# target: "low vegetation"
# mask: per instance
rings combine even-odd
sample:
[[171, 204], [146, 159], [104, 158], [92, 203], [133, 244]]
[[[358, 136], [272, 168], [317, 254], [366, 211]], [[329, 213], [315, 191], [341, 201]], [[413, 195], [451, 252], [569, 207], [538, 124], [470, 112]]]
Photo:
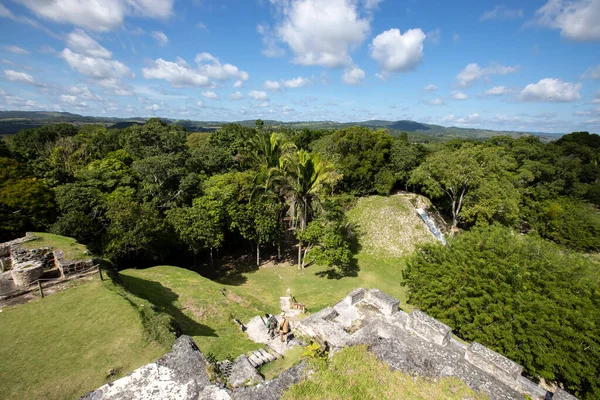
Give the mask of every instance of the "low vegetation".
[[59, 250], [64, 252], [66, 260], [78, 260], [91, 258], [91, 256], [85, 245], [80, 244], [73, 238], [48, 233], [38, 232], [33, 232], [36, 238], [35, 240], [23, 243], [23, 247], [30, 249], [44, 247], [50, 247], [54, 250]]
[[403, 373], [391, 370], [389, 366], [367, 351], [366, 346], [357, 346], [343, 349], [335, 354], [329, 363], [322, 360], [316, 360], [310, 364], [315, 370], [310, 378], [293, 386], [281, 397], [286, 400], [305, 399], [321, 399], [325, 400], [346, 399], [383, 399], [400, 398], [404, 400], [436, 399], [461, 400], [467, 398], [472, 399], [483, 400], [487, 397], [476, 393], [459, 380], [452, 378], [443, 378], [438, 380], [416, 379]]

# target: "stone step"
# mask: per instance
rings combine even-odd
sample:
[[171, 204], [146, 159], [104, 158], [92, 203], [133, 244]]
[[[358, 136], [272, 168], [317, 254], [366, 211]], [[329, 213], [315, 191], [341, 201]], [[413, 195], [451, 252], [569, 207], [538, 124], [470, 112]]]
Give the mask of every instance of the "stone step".
[[259, 350], [262, 356], [268, 360], [267, 362], [269, 362], [275, 360], [276, 358], [264, 349], [261, 349]]
[[249, 356], [248, 359], [249, 363], [255, 368], [259, 367], [259, 365], [257, 363], [255, 358], [252, 357], [254, 356]]
[[262, 359], [258, 357], [253, 353], [250, 353], [250, 354], [248, 357], [249, 362], [256, 368], [262, 365], [263, 363]]
[[259, 350], [256, 350], [252, 352], [256, 357], [262, 361], [261, 364], [261, 365], [269, 362], [269, 359], [264, 356]]

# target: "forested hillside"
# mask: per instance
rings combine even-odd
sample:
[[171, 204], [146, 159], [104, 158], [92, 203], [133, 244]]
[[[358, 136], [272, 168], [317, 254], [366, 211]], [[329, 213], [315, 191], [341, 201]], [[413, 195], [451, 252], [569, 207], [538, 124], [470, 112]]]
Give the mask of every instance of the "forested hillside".
[[578, 131], [548, 144], [535, 137], [495, 137], [485, 141], [454, 140], [428, 144], [411, 143], [406, 133], [393, 138], [386, 131], [354, 126], [333, 130], [273, 128], [258, 120], [253, 128], [231, 123], [215, 131], [190, 133], [183, 127], [152, 119], [141, 125], [134, 124], [123, 129], [108, 129], [101, 125], [56, 124], [22, 131], [0, 143], [0, 239], [11, 239], [28, 230], [44, 230], [75, 238], [119, 268], [144, 267], [166, 262], [192, 269], [210, 277], [227, 276], [228, 260], [250, 253], [257, 266], [268, 258], [288, 257], [301, 268], [313, 263], [327, 268], [322, 275], [337, 279], [357, 273], [356, 254], [361, 245], [356, 227], [345, 216], [359, 196], [407, 190], [429, 196], [451, 225], [449, 246], [426, 245], [416, 252], [405, 275], [412, 304], [451, 324], [462, 337], [492, 346], [524, 365], [528, 374], [558, 381], [585, 399], [598, 397], [600, 302], [597, 253], [600, 249], [600, 136]]

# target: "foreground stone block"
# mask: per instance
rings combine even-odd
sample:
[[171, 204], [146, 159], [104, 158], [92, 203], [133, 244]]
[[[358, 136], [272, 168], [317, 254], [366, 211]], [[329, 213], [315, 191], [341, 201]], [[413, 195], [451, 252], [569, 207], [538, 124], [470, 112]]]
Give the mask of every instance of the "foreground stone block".
[[419, 310], [414, 310], [409, 316], [406, 323], [406, 328], [427, 340], [442, 346], [446, 346], [452, 337], [452, 329], [448, 326]]
[[86, 271], [91, 269], [94, 265], [92, 259], [84, 260], [67, 260], [65, 257], [64, 252], [60, 251], [53, 251], [54, 263], [58, 267], [60, 271], [62, 276], [66, 276]]
[[367, 292], [364, 288], [358, 288], [350, 292], [346, 297], [346, 299], [349, 304], [350, 305], [354, 305], [365, 299]]
[[232, 366], [228, 379], [228, 383], [234, 388], [242, 386], [248, 386], [257, 384], [263, 381], [263, 378], [258, 374], [257, 370], [253, 367], [249, 361], [247, 356], [242, 355], [237, 358], [235, 362]]
[[554, 393], [552, 400], [579, 400], [574, 396], [570, 394], [562, 389], [558, 388]]
[[399, 301], [396, 299], [376, 289], [371, 289], [368, 293], [367, 302], [380, 309], [381, 312], [385, 315], [391, 315], [395, 313], [399, 310]]
[[13, 264], [11, 271], [11, 275], [15, 286], [20, 287], [28, 287], [42, 276], [44, 272], [44, 266], [42, 262], [38, 261], [32, 261], [34, 262], [29, 262], [17, 264]]
[[127, 376], [116, 381], [105, 385], [81, 398], [81, 400], [160, 400], [166, 399], [173, 400], [196, 400], [201, 399], [230, 400], [231, 396], [227, 390], [220, 388], [208, 380], [206, 369], [208, 363], [191, 338], [185, 335], [178, 338], [174, 343], [172, 351], [154, 363], [147, 364], [136, 370]]
[[517, 388], [518, 379], [522, 372], [523, 367], [500, 354], [474, 341], [469, 347], [465, 353], [465, 359], [474, 365], [493, 376], [502, 382], [513, 388]]

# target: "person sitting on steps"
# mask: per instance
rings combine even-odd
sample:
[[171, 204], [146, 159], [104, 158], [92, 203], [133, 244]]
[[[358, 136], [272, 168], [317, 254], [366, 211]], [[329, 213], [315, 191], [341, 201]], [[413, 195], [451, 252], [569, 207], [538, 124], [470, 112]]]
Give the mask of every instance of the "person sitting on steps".
[[288, 339], [288, 335], [291, 329], [289, 321], [286, 316], [284, 312], [281, 313], [282, 320], [279, 326], [279, 331], [280, 339], [283, 344], [284, 340], [284, 335], [285, 337], [285, 342], [287, 345]]

